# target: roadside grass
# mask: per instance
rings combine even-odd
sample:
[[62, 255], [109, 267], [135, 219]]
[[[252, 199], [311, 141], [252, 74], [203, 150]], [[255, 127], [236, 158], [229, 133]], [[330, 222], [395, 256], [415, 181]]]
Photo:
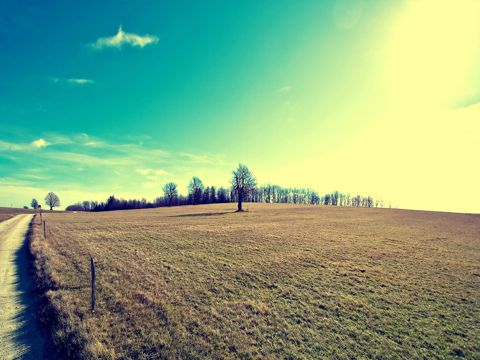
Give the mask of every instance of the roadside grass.
[[[34, 223], [30, 247], [35, 259], [37, 283], [46, 300], [42, 315], [44, 323], [51, 328], [56, 346], [66, 357], [95, 359], [210, 358], [339, 358], [425, 358], [480, 358], [480, 215], [474, 215], [383, 209], [320, 207], [268, 204], [245, 204], [249, 212], [235, 213], [235, 204], [225, 204], [97, 213], [51, 213], [44, 215], [47, 224], [47, 241], [43, 240], [38, 217]], [[90, 313], [89, 256], [94, 256], [97, 269], [97, 312]]]
[[30, 213], [34, 213], [34, 210], [30, 209], [14, 208], [12, 208], [0, 207], [0, 222], [7, 220], [13, 217], [18, 214]]

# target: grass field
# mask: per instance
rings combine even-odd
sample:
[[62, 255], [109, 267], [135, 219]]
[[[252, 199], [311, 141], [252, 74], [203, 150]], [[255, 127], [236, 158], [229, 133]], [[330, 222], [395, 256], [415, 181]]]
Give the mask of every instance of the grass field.
[[[31, 248], [35, 257], [39, 287], [46, 291], [47, 305], [43, 314], [44, 321], [52, 327], [57, 347], [67, 355], [87, 358], [243, 358], [446, 358], [455, 357], [480, 358], [480, 215], [474, 215], [379, 209], [323, 207], [263, 204], [246, 204], [249, 212], [235, 213], [233, 204], [97, 213], [50, 213], [43, 218], [47, 221], [47, 242], [41, 239], [40, 225], [35, 225]], [[89, 255], [94, 256], [97, 266], [97, 313], [90, 314]]]
[[31, 209], [13, 208], [0, 207], [0, 222], [8, 219], [18, 214], [27, 213], [32, 213], [35, 211]]

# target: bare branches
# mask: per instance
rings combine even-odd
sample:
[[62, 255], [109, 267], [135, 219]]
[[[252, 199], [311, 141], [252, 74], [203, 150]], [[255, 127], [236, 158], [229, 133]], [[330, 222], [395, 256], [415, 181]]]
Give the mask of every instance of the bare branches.
[[172, 206], [177, 198], [178, 196], [178, 192], [176, 183], [170, 182], [166, 184], [165, 184], [163, 188], [164, 195], [165, 199], [167, 199], [169, 207], [170, 206]]
[[50, 210], [53, 210], [53, 207], [57, 207], [60, 206], [60, 201], [59, 196], [52, 192], [50, 192], [46, 195], [45, 199], [45, 203], [50, 207]]
[[255, 189], [256, 185], [256, 180], [253, 175], [248, 168], [248, 167], [242, 164], [239, 164], [238, 168], [233, 171], [232, 175], [231, 183], [233, 192], [237, 198], [238, 207], [238, 211], [242, 211], [242, 203], [246, 195], [250, 192]]

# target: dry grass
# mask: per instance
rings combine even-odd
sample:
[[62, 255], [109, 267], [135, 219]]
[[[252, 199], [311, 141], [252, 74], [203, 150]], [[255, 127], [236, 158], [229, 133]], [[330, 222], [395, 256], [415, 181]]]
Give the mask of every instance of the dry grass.
[[0, 207], [0, 222], [7, 220], [12, 217], [18, 214], [27, 213], [33, 213], [34, 211], [35, 210], [28, 209], [16, 208], [12, 208]]
[[[234, 214], [235, 204], [216, 205], [102, 213], [54, 213], [46, 215], [48, 238], [46, 242], [40, 239], [40, 225], [35, 227], [31, 248], [35, 256], [39, 283], [46, 292], [48, 303], [43, 316], [52, 327], [57, 346], [70, 357], [97, 358], [243, 358], [447, 358], [457, 356], [480, 358], [480, 215], [471, 215], [380, 209], [363, 209], [283, 205], [247, 204], [248, 212]], [[98, 310], [94, 315], [89, 312], [89, 255], [94, 255], [97, 264]]]

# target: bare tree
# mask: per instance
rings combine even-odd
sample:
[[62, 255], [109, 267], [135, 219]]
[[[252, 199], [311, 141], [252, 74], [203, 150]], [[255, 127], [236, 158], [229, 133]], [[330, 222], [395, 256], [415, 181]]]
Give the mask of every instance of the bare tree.
[[33, 209], [37, 209], [39, 207], [39, 203], [38, 202], [34, 197], [31, 202], [31, 206]]
[[248, 194], [251, 191], [256, 188], [256, 181], [254, 177], [248, 168], [248, 167], [242, 164], [239, 164], [238, 168], [233, 171], [231, 183], [234, 194], [237, 196], [238, 206], [238, 211], [242, 211], [242, 203], [244, 199]]
[[53, 207], [57, 207], [60, 206], [60, 200], [58, 196], [54, 193], [53, 192], [49, 192], [46, 196], [45, 198], [45, 202], [50, 208], [50, 210], [53, 210]]
[[169, 206], [172, 206], [174, 202], [178, 195], [177, 186], [175, 183], [171, 182], [170, 182], [166, 184], [165, 184], [163, 188], [164, 195], [165, 197], [168, 201]]
[[188, 186], [189, 194], [191, 198], [193, 205], [196, 205], [202, 202], [202, 196], [204, 188], [204, 186], [201, 180], [197, 177], [193, 177]]

